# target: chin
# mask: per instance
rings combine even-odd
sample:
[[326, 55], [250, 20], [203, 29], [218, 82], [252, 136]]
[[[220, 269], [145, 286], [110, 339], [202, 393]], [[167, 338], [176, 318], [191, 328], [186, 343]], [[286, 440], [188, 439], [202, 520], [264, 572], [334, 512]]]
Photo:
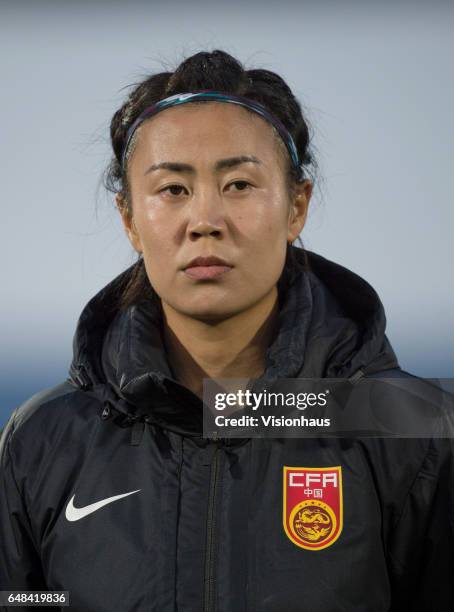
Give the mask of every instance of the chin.
[[212, 323], [217, 323], [227, 319], [233, 316], [239, 312], [242, 308], [228, 308], [225, 304], [221, 305], [213, 305], [205, 304], [199, 307], [183, 308], [179, 309], [180, 312], [186, 316], [200, 321]]
[[176, 300], [172, 302], [167, 302], [170, 307], [176, 312], [183, 316], [206, 322], [216, 323], [229, 318], [237, 314], [246, 308], [248, 304], [239, 303], [235, 303], [224, 295], [222, 296], [198, 296], [197, 299], [189, 300]]

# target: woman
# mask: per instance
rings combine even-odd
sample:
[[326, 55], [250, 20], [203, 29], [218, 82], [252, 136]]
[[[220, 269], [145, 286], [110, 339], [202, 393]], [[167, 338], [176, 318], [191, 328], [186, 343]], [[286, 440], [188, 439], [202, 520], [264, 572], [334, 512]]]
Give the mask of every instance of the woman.
[[378, 295], [363, 279], [339, 265], [292, 245], [303, 229], [314, 183], [307, 176], [312, 165], [308, 126], [290, 89], [278, 75], [265, 70], [246, 70], [227, 53], [217, 51], [189, 56], [174, 73], [154, 74], [138, 85], [111, 121], [113, 156], [107, 175], [129, 240], [139, 255], [139, 261], [109, 283], [83, 308], [74, 339], [74, 354], [68, 381], [33, 397], [13, 413], [2, 436], [0, 515], [2, 528], [1, 589], [69, 591], [70, 609], [85, 611], [125, 610], [381, 612], [400, 610], [453, 611], [453, 453], [449, 439], [321, 438], [246, 438], [210, 440], [202, 436], [202, 384], [204, 378], [256, 378], [266, 382], [282, 378], [344, 378], [354, 382], [365, 376], [404, 376], [384, 332], [385, 316]]

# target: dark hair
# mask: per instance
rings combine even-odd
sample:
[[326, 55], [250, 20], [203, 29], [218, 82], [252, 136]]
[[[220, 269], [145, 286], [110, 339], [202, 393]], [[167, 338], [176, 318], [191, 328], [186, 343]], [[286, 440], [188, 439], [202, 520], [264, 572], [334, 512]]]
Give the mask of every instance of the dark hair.
[[[254, 69], [246, 70], [238, 60], [222, 50], [215, 50], [211, 52], [200, 52], [185, 59], [173, 72], [162, 72], [149, 76], [134, 86], [127, 100], [113, 115], [110, 126], [110, 133], [113, 156], [104, 174], [104, 184], [107, 190], [116, 193], [121, 193], [127, 214], [132, 215], [130, 191], [126, 169], [121, 164], [123, 150], [127, 133], [130, 126], [145, 108], [170, 95], [202, 89], [213, 89], [247, 97], [264, 105], [281, 120], [294, 139], [304, 173], [314, 179], [317, 167], [310, 144], [311, 138], [310, 127], [302, 112], [301, 106], [286, 83], [277, 73], [264, 69]], [[141, 253], [132, 270], [126, 287], [122, 288], [118, 306], [122, 309], [149, 297], [156, 301], [156, 294], [148, 279]], [[288, 155], [288, 190], [292, 191], [297, 177], [295, 169]], [[203, 100], [191, 104], [204, 104]], [[291, 258], [286, 257], [286, 266]], [[282, 142], [282, 149], [287, 149]]]

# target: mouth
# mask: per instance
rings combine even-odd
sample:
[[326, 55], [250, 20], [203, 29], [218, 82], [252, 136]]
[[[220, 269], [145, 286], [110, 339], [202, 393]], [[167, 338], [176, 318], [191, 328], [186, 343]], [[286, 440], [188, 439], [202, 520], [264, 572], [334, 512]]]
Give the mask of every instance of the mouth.
[[194, 279], [198, 279], [198, 280], [215, 278], [220, 276], [233, 269], [229, 266], [217, 266], [214, 265], [210, 266], [195, 266], [184, 269], [185, 274]]
[[210, 279], [219, 277], [230, 271], [233, 267], [224, 260], [217, 257], [211, 256], [209, 257], [198, 257], [192, 260], [183, 270], [186, 275], [193, 279], [200, 280]]

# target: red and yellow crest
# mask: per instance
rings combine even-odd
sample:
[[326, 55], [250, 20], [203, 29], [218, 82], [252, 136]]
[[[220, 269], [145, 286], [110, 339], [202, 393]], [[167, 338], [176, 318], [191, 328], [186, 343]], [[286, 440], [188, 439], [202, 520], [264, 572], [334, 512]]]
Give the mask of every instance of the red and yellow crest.
[[283, 466], [283, 522], [285, 532], [291, 541], [298, 546], [308, 550], [321, 550], [333, 544], [341, 534], [343, 522], [342, 472], [340, 466], [325, 468], [303, 467], [293, 467]]

